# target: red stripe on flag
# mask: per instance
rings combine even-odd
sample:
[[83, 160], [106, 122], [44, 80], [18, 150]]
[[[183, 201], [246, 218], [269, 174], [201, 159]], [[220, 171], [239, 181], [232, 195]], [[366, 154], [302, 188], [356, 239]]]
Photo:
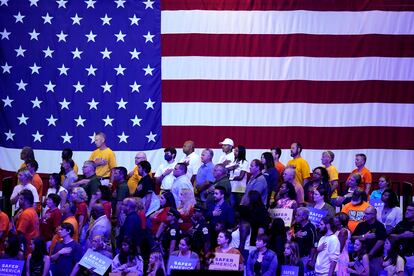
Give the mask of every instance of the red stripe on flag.
[[284, 10], [304, 10], [327, 11], [356, 11], [377, 10], [400, 11], [414, 11], [414, 4], [412, 0], [344, 0], [340, 1], [336, 0], [319, 0], [315, 1], [305, 0], [257, 0], [253, 1], [249, 0], [193, 0], [161, 0], [161, 10]]
[[274, 35], [218, 34], [164, 34], [162, 37], [162, 56], [243, 56], [266, 57], [302, 56], [319, 57], [352, 57], [375, 56], [398, 57], [414, 57], [414, 35], [399, 36], [393, 35], [310, 35], [306, 34]]
[[215, 148], [219, 147], [218, 142], [225, 137], [230, 137], [239, 144], [251, 149], [270, 148], [276, 146], [283, 148], [289, 148], [292, 141], [302, 141], [304, 147], [314, 149], [407, 149], [411, 150], [414, 149], [413, 133], [413, 128], [391, 127], [293, 127], [256, 127], [188, 126], [162, 126], [163, 136], [167, 139], [163, 139], [163, 147], [173, 146], [174, 147], [181, 147], [184, 141], [190, 139], [195, 141], [203, 147], [208, 147]]
[[300, 80], [290, 81], [241, 81], [219, 80], [162, 80], [163, 90], [163, 102], [245, 102], [268, 103], [291, 102], [326, 103], [347, 103], [370, 102], [401, 103], [414, 103], [414, 82], [394, 81], [307, 81]]

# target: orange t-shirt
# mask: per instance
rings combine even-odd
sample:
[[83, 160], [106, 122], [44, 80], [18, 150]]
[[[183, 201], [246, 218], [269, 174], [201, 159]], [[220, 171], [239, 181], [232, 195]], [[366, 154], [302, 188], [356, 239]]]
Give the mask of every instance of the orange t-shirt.
[[10, 222], [9, 218], [7, 214], [1, 211], [0, 212], [0, 231], [4, 233], [0, 239], [0, 253], [4, 252], [4, 247], [5, 239], [7, 236], [9, 229], [9, 222]]
[[29, 245], [30, 241], [34, 238], [38, 237], [40, 235], [39, 230], [39, 221], [38, 216], [36, 210], [32, 207], [31, 207], [24, 210], [23, 211], [19, 217], [16, 224], [16, 228], [17, 232], [19, 232], [23, 234], [26, 240], [26, 249], [25, 256], [27, 256], [30, 251], [31, 251]]
[[365, 192], [365, 185], [366, 183], [371, 184], [372, 182], [372, 175], [370, 171], [365, 167], [362, 167], [364, 168], [360, 171], [358, 171], [358, 168], [354, 169], [348, 177], [347, 181], [350, 177], [350, 176], [357, 173], [361, 175], [361, 183], [359, 184], [359, 188], [363, 189]]
[[[76, 241], [78, 242], [78, 236], [79, 238], [78, 230], [79, 232], [78, 227], [79, 229], [78, 223], [75, 217], [73, 216], [69, 216], [71, 217], [67, 217], [62, 223], [70, 223], [74, 228], [74, 233], [72, 238]], [[62, 238], [58, 235], [60, 234], [55, 234], [53, 237], [49, 252], [53, 252], [54, 247], [56, 246], [57, 242], [62, 240]]]
[[285, 168], [285, 165], [279, 161], [275, 164], [275, 167], [279, 173], [280, 177], [282, 175]]
[[33, 176], [32, 183], [31, 183], [36, 189], [38, 193], [39, 198], [40, 202], [43, 195], [43, 191], [42, 193], [43, 187], [43, 182], [39, 174], [35, 173]]
[[354, 231], [358, 224], [364, 220], [364, 212], [366, 208], [370, 206], [368, 202], [362, 202], [362, 204], [355, 206], [350, 201], [348, 204], [344, 205], [341, 211], [342, 212], [346, 213], [349, 217], [348, 227], [352, 233]]

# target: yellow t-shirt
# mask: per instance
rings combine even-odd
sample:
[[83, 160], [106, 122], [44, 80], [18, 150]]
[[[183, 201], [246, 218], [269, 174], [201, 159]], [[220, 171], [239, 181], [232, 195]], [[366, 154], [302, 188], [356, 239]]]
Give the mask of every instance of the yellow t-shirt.
[[104, 165], [98, 166], [96, 169], [96, 175], [99, 177], [109, 177], [110, 175], [111, 169], [117, 166], [116, 159], [114, 152], [109, 148], [102, 150], [98, 148], [94, 151], [92, 153], [89, 159], [90, 160], [95, 161], [95, 159], [100, 158], [101, 158], [107, 161], [108, 162]]
[[129, 178], [127, 183], [130, 195], [131, 194], [132, 194], [136, 191], [138, 184], [138, 183], [142, 177], [139, 175], [138, 170], [138, 166], [135, 166], [134, 170], [133, 168], [133, 173], [131, 177]]
[[[338, 172], [337, 168], [334, 166], [332, 165], [327, 168], [327, 169], [329, 176], [330, 182], [334, 181], [339, 179]], [[338, 197], [338, 193], [336, 188], [332, 193], [332, 194], [331, 198], [336, 198]]]
[[296, 182], [302, 184], [300, 185], [304, 185], [304, 179], [311, 177], [310, 176], [310, 168], [307, 161], [301, 157], [293, 159], [292, 159], [288, 161], [287, 166], [294, 166], [295, 168], [295, 178]]

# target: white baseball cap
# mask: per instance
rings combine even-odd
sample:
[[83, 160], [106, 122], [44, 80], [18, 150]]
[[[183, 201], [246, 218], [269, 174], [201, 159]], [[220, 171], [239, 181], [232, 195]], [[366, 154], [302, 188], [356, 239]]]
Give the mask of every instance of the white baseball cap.
[[234, 144], [233, 140], [229, 138], [226, 138], [221, 142], [218, 144], [225, 145], [231, 145], [233, 148]]

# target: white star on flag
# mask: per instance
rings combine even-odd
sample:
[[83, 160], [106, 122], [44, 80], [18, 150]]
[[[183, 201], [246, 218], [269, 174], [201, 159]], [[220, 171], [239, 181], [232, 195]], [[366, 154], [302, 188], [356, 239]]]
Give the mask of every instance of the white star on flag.
[[4, 99], [1, 100], [4, 102], [4, 107], [8, 106], [12, 107], [12, 104], [11, 104], [14, 100], [9, 98], [9, 96], [8, 96]]
[[124, 5], [124, 3], [127, 1], [123, 0], [115, 0], [117, 1], [113, 1], [117, 4], [117, 8], [121, 7], [124, 8], [125, 8]]
[[157, 135], [158, 134], [153, 134], [151, 130], [148, 136], [147, 134], [146, 136], [148, 139], [148, 143], [152, 141], [155, 142], [156, 142], [155, 138]]
[[144, 102], [144, 103], [146, 106], [146, 110], [152, 108], [150, 109], [154, 109], [153, 105], [156, 103], [154, 102], [149, 98], [147, 102]]
[[63, 143], [71, 143], [71, 138], [72, 140], [73, 136], [70, 136], [67, 131], [64, 136], [60, 136], [63, 138]]
[[96, 2], [97, 1], [89, 0], [84, 2], [87, 4], [87, 9], [90, 8], [95, 8], [94, 5]]
[[120, 30], [118, 34], [114, 34], [114, 35], [117, 39], [116, 42], [122, 41], [123, 42], [124, 42], [124, 38], [126, 35], [127, 34], [123, 34]]
[[114, 119], [109, 117], [109, 115], [106, 115], [108, 116], [104, 119], [102, 119], [105, 123], [104, 127], [105, 126], [109, 125], [112, 126], [112, 122]]
[[153, 76], [152, 71], [156, 68], [151, 68], [149, 64], [148, 64], [146, 68], [143, 68], [143, 69], [145, 72], [145, 76], [148, 75], [149, 75]]
[[19, 120], [19, 125], [23, 124], [27, 125], [27, 122], [26, 121], [30, 118], [28, 117], [24, 117], [26, 116], [22, 113], [23, 114], [19, 117], [16, 118]]
[[124, 70], [125, 72], [126, 68], [122, 67], [120, 63], [119, 66], [113, 69], [117, 72], [116, 75], [124, 75]]
[[89, 68], [85, 68], [86, 71], [88, 71], [88, 76], [91, 75], [95, 76], [95, 72], [97, 69], [98, 68], [94, 68], [92, 65], [92, 63]]
[[81, 59], [81, 56], [80, 56], [83, 52], [84, 51], [79, 51], [77, 47], [74, 52], [73, 50], [71, 53], [73, 54], [73, 59], [77, 58]]
[[46, 92], [54, 92], [54, 87], [57, 85], [54, 85], [50, 80], [49, 83], [44, 85], [47, 89]]
[[66, 8], [66, 4], [68, 1], [63, 0], [60, 0], [56, 1], [58, 5], [58, 8]]
[[33, 105], [32, 109], [33, 108], [34, 108], [36, 107], [40, 109], [41, 108], [40, 105], [43, 101], [41, 101], [37, 98], [39, 97], [36, 97], [35, 100], [33, 100], [31, 101]]
[[106, 13], [105, 16], [106, 17], [100, 18], [103, 22], [102, 26], [103, 25], [106, 25], [104, 24], [110, 25], [110, 20], [113, 18], [108, 17]]
[[132, 126], [141, 126], [140, 123], [142, 120], [143, 119], [138, 118], [136, 114], [135, 117], [132, 119], [130, 119], [132, 122], [133, 123]]
[[116, 102], [118, 105], [118, 110], [122, 108], [122, 109], [126, 109], [126, 104], [129, 102], [125, 102], [122, 97], [120, 100], [121, 101]]
[[70, 68], [64, 66], [66, 65], [62, 64], [63, 65], [59, 68], [57, 68], [60, 72], [59, 76], [60, 75], [66, 75], [67, 77], [67, 72]]
[[136, 17], [135, 13], [132, 18], [129, 18], [130, 22], [131, 20], [131, 25], [130, 23], [131, 27], [133, 25], [137, 25], [138, 27], [139, 23], [139, 20], [141, 20], [141, 18]]
[[18, 49], [15, 49], [16, 53], [17, 51], [16, 57], [20, 56], [24, 57], [24, 53], [26, 50], [27, 49], [23, 49], [21, 46], [20, 44]]
[[50, 125], [56, 126], [56, 123], [55, 123], [57, 120], [57, 118], [54, 118], [53, 115], [50, 115], [50, 117], [45, 119], [48, 121], [48, 126], [52, 126]]
[[34, 141], [32, 142], [40, 141], [38, 142], [42, 142], [41, 139], [44, 135], [40, 134], [38, 130], [35, 134], [32, 134], [33, 138], [34, 136]]
[[34, 63], [33, 66], [28, 67], [32, 70], [31, 71], [32, 76], [34, 73], [39, 74], [39, 69], [43, 68], [41, 67], [36, 65], [36, 63]]
[[142, 52], [138, 52], [135, 47], [134, 50], [128, 53], [132, 54], [131, 55], [131, 60], [135, 58], [138, 60], [139, 60], [139, 56], [141, 53]]
[[21, 90], [26, 91], [26, 88], [25, 88], [28, 84], [24, 82], [23, 82], [22, 78], [19, 83], [16, 83], [16, 84], [18, 87], [18, 91]]
[[47, 57], [53, 58], [52, 55], [54, 51], [55, 50], [51, 50], [49, 46], [48, 47], [45, 51], [44, 49], [43, 51], [45, 55], [45, 59]]
[[95, 42], [95, 38], [97, 35], [98, 34], [94, 34], [91, 30], [90, 33], [85, 35], [88, 39], [87, 42], [93, 41], [94, 42]]
[[139, 89], [141, 86], [142, 85], [137, 84], [135, 80], [134, 83], [132, 85], [128, 85], [131, 87], [131, 91], [132, 93], [134, 92], [138, 92], [138, 93], [140, 92]]
[[113, 52], [109, 51], [108, 50], [106, 47], [105, 50], [101, 52], [99, 52], [103, 55], [102, 59], [108, 58], [109, 60], [110, 58], [110, 54]]
[[40, 0], [29, 0], [30, 4], [30, 8], [32, 6], [36, 6], [37, 8], [37, 2]]
[[152, 10], [153, 8], [154, 1], [147, 0], [147, 1], [141, 3], [145, 4], [145, 9], [151, 8]]
[[42, 17], [44, 21], [43, 25], [44, 24], [49, 23], [47, 24], [52, 24], [51, 21], [53, 18], [54, 17], [49, 16], [48, 12], [45, 16], [42, 16]]
[[75, 89], [75, 93], [78, 92], [82, 92], [83, 94], [83, 87], [86, 85], [82, 85], [78, 80], [77, 84], [73, 85], [73, 86]]
[[87, 103], [90, 107], [89, 110], [93, 109], [97, 110], [97, 106], [99, 103], [100, 102], [96, 102], [94, 99], [93, 97], [91, 102], [87, 102]]
[[95, 139], [96, 134], [94, 131], [93, 135], [89, 136], [88, 136], [91, 140], [91, 144], [93, 144]]
[[65, 97], [62, 102], [59, 102], [59, 103], [61, 106], [61, 110], [65, 109], [69, 110], [69, 105], [71, 102], [66, 101]]
[[7, 61], [5, 64], [6, 65], [1, 66], [3, 70], [3, 74], [7, 72], [8, 73], [10, 73], [10, 70], [13, 66], [8, 65]]
[[37, 30], [33, 29], [33, 30], [30, 34], [29, 32], [30, 38], [30, 40], [34, 40], [33, 39], [38, 41], [38, 36], [41, 34], [35, 31]]
[[153, 37], [156, 35], [151, 35], [150, 31], [147, 31], [149, 32], [145, 35], [142, 36], [145, 38], [145, 43], [150, 42], [154, 43], [153, 42]]
[[17, 15], [14, 15], [15, 19], [16, 19], [15, 23], [19, 22], [23, 23], [23, 19], [25, 16], [26, 15], [22, 15], [19, 11]]
[[101, 85], [101, 86], [104, 90], [103, 89], [103, 93], [107, 92], [111, 93], [111, 88], [113, 85], [108, 84], [107, 80], [104, 85]]
[[71, 17], [72, 21], [73, 21], [72, 25], [78, 24], [76, 25], [81, 25], [80, 22], [82, 19], [82, 17], [78, 17], [77, 12], [74, 17]]
[[9, 40], [9, 36], [11, 33], [12, 32], [7, 32], [6, 28], [4, 28], [3, 32], [0, 32], [1, 38], [1, 40], [5, 39]]
[[9, 140], [15, 141], [14, 140], [13, 135], [14, 137], [15, 133], [12, 133], [10, 129], [9, 130], [9, 131], [3, 134], [7, 135], [6, 136], [6, 141]]
[[66, 38], [68, 35], [64, 33], [63, 32], [62, 30], [59, 34], [56, 34], [56, 35], [58, 38], [58, 42], [62, 41], [66, 42]]
[[83, 119], [81, 116], [80, 114], [79, 117], [76, 119], [73, 120], [78, 124], [75, 126], [79, 127], [77, 126], [83, 126], [84, 128], [84, 123], [86, 120], [87, 119]]
[[127, 142], [127, 140], [129, 136], [127, 134], [126, 136], [124, 132], [123, 131], [121, 135], [118, 135], [119, 140], [120, 139], [119, 143], [125, 142], [126, 144]]

